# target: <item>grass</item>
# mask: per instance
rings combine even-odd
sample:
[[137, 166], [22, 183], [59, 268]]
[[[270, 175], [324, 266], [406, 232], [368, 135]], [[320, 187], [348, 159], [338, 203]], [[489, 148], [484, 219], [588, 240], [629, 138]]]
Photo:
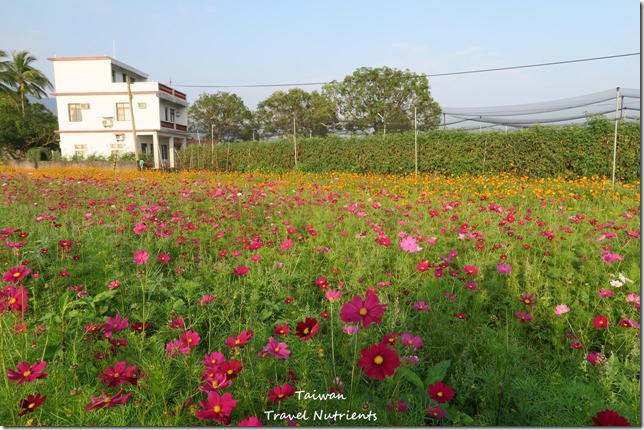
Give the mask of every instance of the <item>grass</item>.
[[[2, 370], [0, 422], [12, 425], [81, 426], [177, 426], [243, 424], [253, 416], [265, 425], [342, 425], [413, 426], [436, 425], [502, 426], [579, 426], [591, 424], [599, 412], [611, 409], [634, 425], [640, 424], [640, 364], [639, 309], [640, 269], [639, 183], [615, 184], [601, 178], [541, 179], [509, 176], [407, 177], [342, 174], [281, 174], [121, 172], [76, 169], [21, 171], [0, 167], [1, 198], [0, 232], [4, 245], [0, 250], [4, 292], [0, 297], [0, 345]], [[348, 302], [374, 294], [385, 307], [379, 320], [367, 327], [359, 313], [347, 318]], [[21, 382], [19, 365], [46, 361], [43, 378]], [[270, 337], [287, 344], [288, 358], [276, 358], [267, 347]], [[222, 352], [224, 364], [205, 366], [206, 354]], [[131, 366], [132, 375], [113, 375], [116, 364]], [[389, 339], [395, 339], [377, 356], [367, 351]], [[269, 397], [278, 387], [288, 394], [276, 404]], [[454, 391], [442, 398], [428, 393], [430, 387]], [[381, 380], [364, 371], [370, 366], [386, 371]], [[304, 339], [303, 326], [307, 320], [318, 327]], [[402, 342], [403, 334], [423, 343], [415, 348]], [[230, 385], [208, 394], [208, 387], [215, 381]], [[406, 250], [400, 247], [404, 236], [417, 245]], [[571, 310], [557, 317], [555, 308], [564, 303]], [[609, 326], [597, 329], [596, 318], [605, 316]], [[332, 290], [342, 293], [333, 303], [325, 295]], [[277, 326], [288, 326], [289, 334], [277, 335]], [[37, 406], [29, 395], [47, 398]], [[499, 263], [509, 265], [511, 272], [501, 273]], [[115, 379], [111, 387], [98, 376]], [[356, 326], [357, 334], [347, 334], [348, 326]]]

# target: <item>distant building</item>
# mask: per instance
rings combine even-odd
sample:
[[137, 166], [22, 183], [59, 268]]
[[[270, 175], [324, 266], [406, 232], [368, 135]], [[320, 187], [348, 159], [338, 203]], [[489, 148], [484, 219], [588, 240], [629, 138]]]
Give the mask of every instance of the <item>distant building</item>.
[[154, 168], [175, 167], [175, 151], [185, 147], [187, 136], [187, 99], [185, 94], [160, 83], [147, 81], [148, 75], [108, 56], [90, 57], [59, 57], [49, 58], [54, 67], [55, 91], [51, 94], [56, 97], [61, 153], [63, 157], [99, 155], [106, 156], [135, 151], [127, 81], [129, 76], [137, 144], [140, 157], [148, 159]]

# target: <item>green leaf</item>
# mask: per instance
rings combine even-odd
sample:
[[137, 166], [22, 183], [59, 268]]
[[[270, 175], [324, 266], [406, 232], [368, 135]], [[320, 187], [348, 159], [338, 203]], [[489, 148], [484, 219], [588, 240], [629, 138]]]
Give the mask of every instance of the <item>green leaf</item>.
[[428, 373], [425, 380], [427, 386], [439, 381], [442, 381], [446, 374], [449, 367], [451, 363], [451, 360], [446, 360], [441, 362], [440, 362], [433, 366]]
[[116, 291], [114, 290], [107, 290], [109, 291], [104, 291], [98, 294], [92, 299], [92, 303], [97, 303], [104, 300], [112, 298], [116, 293]]
[[401, 368], [400, 372], [404, 377], [415, 385], [421, 390], [425, 390], [426, 386], [419, 375], [408, 368]]
[[49, 361], [56, 357], [57, 356], [62, 356], [63, 354], [63, 350], [62, 345], [50, 345], [45, 348], [44, 354], [43, 356], [45, 361]]
[[258, 317], [260, 321], [265, 321], [270, 318], [273, 314], [273, 311], [270, 309], [265, 308], [260, 312]]

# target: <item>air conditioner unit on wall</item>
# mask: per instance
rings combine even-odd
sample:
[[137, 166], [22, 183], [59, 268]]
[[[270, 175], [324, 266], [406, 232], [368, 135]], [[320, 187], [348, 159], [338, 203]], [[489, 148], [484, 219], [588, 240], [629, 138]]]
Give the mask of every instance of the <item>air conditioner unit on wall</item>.
[[88, 103], [83, 103], [80, 105], [81, 109], [86, 110], [90, 109], [90, 104]]
[[103, 117], [102, 122], [103, 126], [107, 128], [113, 126], [113, 118], [111, 117]]

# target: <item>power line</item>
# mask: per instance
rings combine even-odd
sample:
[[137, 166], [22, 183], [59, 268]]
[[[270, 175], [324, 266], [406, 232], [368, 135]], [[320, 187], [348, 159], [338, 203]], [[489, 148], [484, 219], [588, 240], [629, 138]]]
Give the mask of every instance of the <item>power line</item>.
[[[515, 66], [465, 71], [454, 72], [435, 74], [422, 74], [419, 76], [430, 77], [438, 77], [489, 72], [529, 68], [566, 64], [601, 60], [640, 55], [638, 51], [637, 53], [620, 54], [616, 55], [589, 58], [543, 63]], [[296, 87], [303, 86], [324, 85], [330, 82], [308, 82], [305, 83], [262, 84], [232, 85], [200, 85], [178, 84], [173, 85], [173, 87], [208, 88], [250, 88], [273, 87]]]

